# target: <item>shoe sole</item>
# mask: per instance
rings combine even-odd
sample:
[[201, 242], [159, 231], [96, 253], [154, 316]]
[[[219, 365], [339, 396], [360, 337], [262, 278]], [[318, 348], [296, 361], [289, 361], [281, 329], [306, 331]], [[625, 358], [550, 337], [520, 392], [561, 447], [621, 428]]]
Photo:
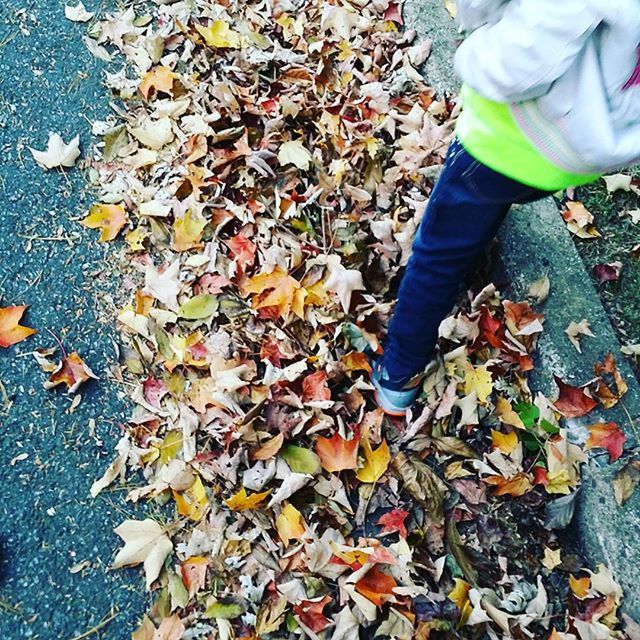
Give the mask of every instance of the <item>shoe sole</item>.
[[391, 417], [406, 417], [407, 410], [401, 411], [392, 410], [385, 406], [381, 399], [377, 390], [374, 393], [374, 398], [376, 403], [383, 411], [387, 415]]

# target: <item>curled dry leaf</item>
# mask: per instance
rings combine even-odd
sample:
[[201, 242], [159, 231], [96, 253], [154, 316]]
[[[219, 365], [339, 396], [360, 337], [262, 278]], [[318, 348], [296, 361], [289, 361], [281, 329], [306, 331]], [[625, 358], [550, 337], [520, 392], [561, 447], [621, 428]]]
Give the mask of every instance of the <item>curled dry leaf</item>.
[[584, 319], [579, 322], [571, 322], [565, 330], [565, 332], [571, 342], [579, 353], [581, 352], [580, 336], [586, 336], [595, 337], [590, 328], [589, 322], [585, 319]]
[[74, 352], [64, 357], [45, 383], [44, 388], [49, 390], [61, 384], [66, 384], [68, 393], [75, 393], [82, 384], [92, 378], [99, 379], [82, 359], [77, 352]]

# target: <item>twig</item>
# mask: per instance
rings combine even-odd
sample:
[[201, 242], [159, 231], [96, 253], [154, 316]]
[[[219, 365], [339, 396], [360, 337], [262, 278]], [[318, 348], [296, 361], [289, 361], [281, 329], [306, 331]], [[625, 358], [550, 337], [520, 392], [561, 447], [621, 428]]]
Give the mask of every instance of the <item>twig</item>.
[[81, 634], [73, 637], [71, 640], [83, 640], [87, 638], [101, 630], [120, 614], [116, 611], [104, 619], [99, 623], [93, 627]]

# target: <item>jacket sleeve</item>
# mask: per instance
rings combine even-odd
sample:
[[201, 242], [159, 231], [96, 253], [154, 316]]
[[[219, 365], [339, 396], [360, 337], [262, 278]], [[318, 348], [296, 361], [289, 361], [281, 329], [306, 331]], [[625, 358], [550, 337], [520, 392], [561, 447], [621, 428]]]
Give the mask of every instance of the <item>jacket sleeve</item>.
[[472, 33], [460, 46], [455, 56], [455, 69], [464, 82], [486, 98], [499, 102], [509, 103], [532, 99], [545, 94], [553, 82], [564, 74], [576, 59], [589, 37], [602, 21], [603, 15], [598, 11], [596, 2], [579, 2], [572, 0], [510, 0], [496, 24], [485, 24]]
[[484, 25], [497, 21], [500, 15], [501, 10], [509, 0], [457, 0], [456, 5], [456, 21], [462, 30], [469, 32], [475, 30]]

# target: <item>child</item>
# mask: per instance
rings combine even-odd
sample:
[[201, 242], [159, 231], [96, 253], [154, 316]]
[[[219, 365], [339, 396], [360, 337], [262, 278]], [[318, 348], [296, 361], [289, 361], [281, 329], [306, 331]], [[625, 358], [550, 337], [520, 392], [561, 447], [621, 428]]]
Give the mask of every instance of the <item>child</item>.
[[391, 415], [404, 415], [418, 395], [420, 377], [435, 348], [439, 324], [452, 308], [461, 280], [496, 233], [512, 204], [530, 202], [562, 189], [591, 182], [603, 174], [640, 161], [640, 0], [457, 0], [459, 25], [471, 34], [461, 45], [455, 56], [455, 69], [462, 79], [462, 112], [457, 122], [456, 135], [414, 241], [413, 253], [400, 286], [399, 297], [389, 329], [383, 357], [376, 361], [372, 377], [379, 405]]

